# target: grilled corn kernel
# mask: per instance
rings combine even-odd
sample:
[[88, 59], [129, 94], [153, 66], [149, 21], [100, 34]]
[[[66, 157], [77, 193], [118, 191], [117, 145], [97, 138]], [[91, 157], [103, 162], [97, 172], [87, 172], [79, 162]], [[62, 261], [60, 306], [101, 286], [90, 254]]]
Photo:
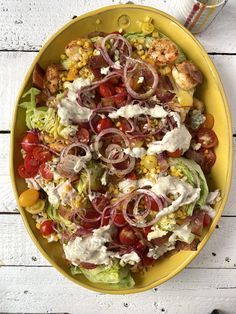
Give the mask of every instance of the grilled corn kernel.
[[137, 52], [139, 56], [145, 55], [144, 54], [144, 50], [140, 50]]
[[158, 163], [157, 161], [157, 157], [154, 155], [147, 155], [143, 157], [142, 160], [144, 167], [149, 170], [153, 168], [157, 167]]
[[39, 229], [40, 229], [40, 224], [38, 223], [36, 223], [36, 228]]
[[162, 75], [166, 75], [171, 73], [171, 68], [169, 66], [165, 66], [165, 67], [159, 69], [159, 71]]

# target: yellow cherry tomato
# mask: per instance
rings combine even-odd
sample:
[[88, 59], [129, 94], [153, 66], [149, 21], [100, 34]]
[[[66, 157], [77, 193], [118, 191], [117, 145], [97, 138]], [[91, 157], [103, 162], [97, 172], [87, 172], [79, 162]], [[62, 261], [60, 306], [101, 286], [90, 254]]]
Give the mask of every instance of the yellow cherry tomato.
[[212, 129], [214, 125], [214, 116], [212, 114], [208, 113], [207, 114], [206, 112], [205, 117], [206, 118], [203, 124], [202, 123], [202, 127], [203, 127], [207, 128]]
[[38, 200], [39, 198], [39, 192], [37, 190], [33, 189], [28, 189], [21, 193], [21, 195], [19, 197], [19, 202], [20, 206], [25, 207], [34, 205]]
[[155, 155], [146, 155], [142, 160], [143, 166], [147, 169], [149, 170], [154, 168], [157, 167], [158, 163], [157, 158]]
[[26, 206], [25, 209], [28, 212], [34, 215], [34, 214], [38, 214], [38, 213], [42, 212], [45, 206], [45, 201], [41, 199], [39, 199], [34, 205], [30, 206]]

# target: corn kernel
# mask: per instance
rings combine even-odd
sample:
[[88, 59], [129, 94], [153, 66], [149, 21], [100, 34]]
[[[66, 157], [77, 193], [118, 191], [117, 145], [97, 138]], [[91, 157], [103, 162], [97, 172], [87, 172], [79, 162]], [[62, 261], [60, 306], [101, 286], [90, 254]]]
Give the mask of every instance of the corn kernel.
[[155, 30], [152, 34], [152, 37], [155, 38], [159, 38], [159, 33], [156, 31]]
[[137, 52], [139, 56], [145, 55], [144, 54], [144, 50], [140, 50]]
[[40, 229], [40, 224], [38, 223], [36, 223], [36, 228], [39, 229]]

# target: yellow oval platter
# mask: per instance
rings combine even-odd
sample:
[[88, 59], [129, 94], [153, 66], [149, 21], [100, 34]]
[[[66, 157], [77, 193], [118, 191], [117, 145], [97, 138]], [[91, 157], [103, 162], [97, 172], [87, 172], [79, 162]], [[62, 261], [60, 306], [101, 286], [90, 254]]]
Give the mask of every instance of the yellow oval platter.
[[68, 279], [86, 288], [104, 293], [119, 294], [137, 293], [152, 288], [165, 282], [182, 270], [194, 259], [204, 246], [214, 230], [226, 203], [230, 187], [232, 167], [232, 132], [230, 115], [224, 91], [216, 70], [206, 52], [193, 35], [172, 17], [154, 8], [128, 4], [130, 5], [118, 5], [106, 7], [83, 15], [71, 21], [51, 37], [39, 52], [31, 66], [25, 78], [17, 98], [12, 125], [11, 140], [11, 177], [16, 199], [26, 187], [24, 180], [17, 175], [17, 168], [21, 162], [21, 156], [19, 143], [22, 135], [26, 129], [25, 120], [25, 112], [18, 105], [23, 94], [31, 85], [33, 68], [37, 62], [43, 69], [50, 63], [59, 61], [66, 44], [72, 40], [94, 31], [111, 32], [125, 26], [125, 31], [137, 31], [137, 21], [142, 20], [146, 17], [152, 17], [155, 26], [179, 45], [190, 60], [196, 64], [204, 75], [204, 82], [198, 90], [198, 94], [205, 103], [208, 111], [214, 114], [215, 120], [214, 129], [219, 138], [219, 144], [216, 150], [217, 160], [208, 179], [210, 188], [220, 188], [222, 195], [222, 199], [217, 205], [217, 214], [211, 226], [198, 247], [198, 251], [182, 251], [172, 256], [161, 259], [149, 270], [143, 274], [136, 274], [135, 279], [136, 283], [135, 288], [119, 290], [111, 290], [108, 285], [91, 283], [82, 275], [72, 276], [63, 255], [62, 248], [59, 243], [53, 244], [49, 243], [41, 237], [30, 214], [25, 211], [19, 205], [19, 210], [25, 225], [33, 241], [40, 251], [51, 264]]

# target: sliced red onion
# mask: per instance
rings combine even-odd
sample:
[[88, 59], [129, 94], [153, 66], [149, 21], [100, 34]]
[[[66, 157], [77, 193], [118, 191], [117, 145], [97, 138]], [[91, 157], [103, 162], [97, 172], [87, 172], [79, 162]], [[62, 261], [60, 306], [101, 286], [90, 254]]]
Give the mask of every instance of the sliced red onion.
[[[112, 60], [106, 47], [106, 42], [109, 40], [113, 39], [114, 41], [113, 46], [118, 47], [116, 48], [119, 50], [120, 56], [120, 60], [118, 61], [122, 62], [121, 57], [131, 57], [132, 51], [132, 47], [128, 40], [126, 39], [122, 36], [118, 34], [110, 34], [108, 35], [102, 39], [101, 46], [102, 53], [104, 58], [110, 66], [116, 69], [122, 67], [122, 65], [119, 66]], [[125, 47], [127, 48], [128, 55], [123, 53], [122, 50], [124, 51]], [[120, 49], [118, 46], [120, 40], [122, 42], [122, 46]]]
[[87, 157], [85, 158], [91, 157], [91, 155], [89, 147], [85, 144], [78, 142], [77, 143], [73, 143], [64, 148], [61, 153], [61, 158], [64, 158], [67, 154], [68, 156], [68, 154], [71, 149], [76, 147], [81, 148], [85, 151], [86, 155], [82, 157]]
[[166, 157], [165, 153], [159, 153], [161, 154], [157, 154], [158, 166], [159, 164], [160, 170], [161, 172], [165, 172], [169, 167], [169, 165], [166, 159]]
[[[154, 67], [148, 63], [144, 63], [143, 61], [132, 59], [128, 59], [125, 66], [124, 71], [124, 81], [126, 88], [128, 92], [133, 98], [142, 100], [150, 98], [155, 92], [158, 84], [158, 74]], [[131, 63], [136, 63], [136, 62], [140, 63], [140, 66], [148, 68], [148, 69], [151, 73], [153, 76], [153, 82], [151, 88], [145, 93], [141, 94], [134, 91], [131, 87], [131, 81], [134, 74], [134, 72], [138, 70], [138, 68], [133, 71], [130, 74], [129, 71], [129, 67]]]
[[135, 158], [128, 155], [126, 155], [126, 159], [129, 158], [129, 163], [127, 168], [122, 170], [120, 170], [116, 168], [112, 165], [110, 171], [115, 174], [119, 176], [123, 176], [129, 173], [134, 169], [135, 165]]
[[134, 226], [140, 228], [151, 226], [157, 222], [160, 218], [156, 215], [156, 217], [150, 221], [148, 222], [139, 222], [140, 218], [144, 219], [145, 218], [147, 217], [147, 212], [145, 211], [143, 213], [138, 213], [138, 215], [133, 213], [135, 220], [129, 217], [128, 212], [127, 214], [128, 205], [132, 199], [133, 200], [136, 197], [140, 195], [147, 195], [150, 197], [157, 203], [159, 210], [161, 210], [163, 206], [161, 201], [159, 197], [153, 192], [149, 190], [145, 189], [139, 189], [137, 190], [132, 192], [129, 197], [124, 201], [123, 212], [124, 217], [127, 222], [132, 226]]

